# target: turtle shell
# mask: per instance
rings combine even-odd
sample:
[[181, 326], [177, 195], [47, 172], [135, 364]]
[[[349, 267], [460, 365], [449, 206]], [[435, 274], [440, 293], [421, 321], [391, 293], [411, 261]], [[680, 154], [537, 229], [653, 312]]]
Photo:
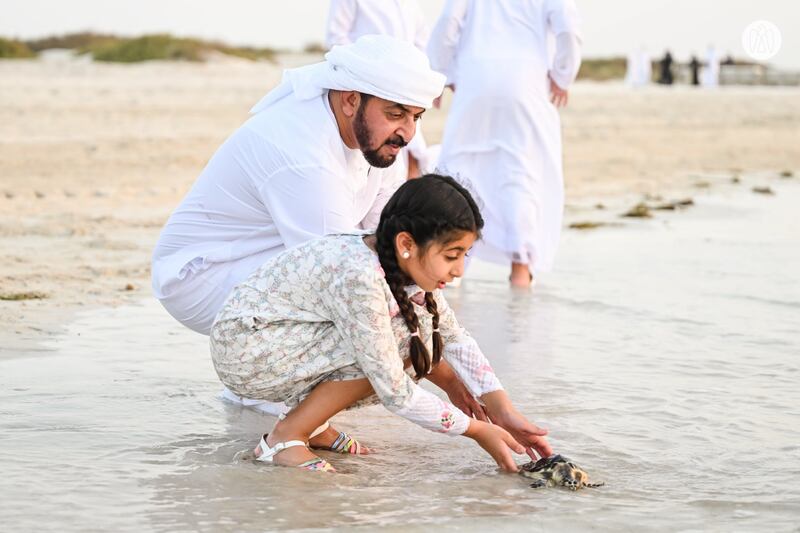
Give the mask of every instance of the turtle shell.
[[564, 463], [570, 463], [569, 459], [564, 457], [560, 454], [556, 454], [545, 458], [542, 458], [535, 462], [532, 461], [521, 466], [521, 469], [527, 472], [542, 472], [551, 469], [555, 464]]

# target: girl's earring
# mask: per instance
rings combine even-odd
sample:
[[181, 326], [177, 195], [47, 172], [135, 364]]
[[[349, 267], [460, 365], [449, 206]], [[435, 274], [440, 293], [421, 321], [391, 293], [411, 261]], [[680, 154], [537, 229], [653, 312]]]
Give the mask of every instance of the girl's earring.
[[410, 255], [409, 251], [405, 251], [402, 253], [402, 257], [405, 259], [407, 259], [411, 256]]

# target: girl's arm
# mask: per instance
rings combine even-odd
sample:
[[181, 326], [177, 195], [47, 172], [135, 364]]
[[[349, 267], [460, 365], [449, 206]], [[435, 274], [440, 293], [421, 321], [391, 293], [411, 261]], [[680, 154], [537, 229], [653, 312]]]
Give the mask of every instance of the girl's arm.
[[405, 373], [391, 322], [387, 299], [388, 287], [379, 272], [375, 269], [349, 270], [347, 265], [321, 265], [320, 277], [330, 277], [329, 281], [321, 296], [341, 337], [344, 349], [353, 354], [359, 367], [368, 379], [379, 399], [387, 409], [429, 430], [456, 435], [463, 434], [469, 427], [470, 419], [461, 411], [432, 393], [421, 388]]
[[502, 390], [503, 387], [477, 343], [459, 324], [454, 313], [440, 291], [438, 290], [433, 293], [438, 308], [440, 333], [444, 345], [443, 356], [470, 392], [476, 397], [481, 397], [490, 392]]
[[434, 295], [439, 313], [439, 327], [445, 347], [443, 353], [461, 379], [474, 395], [480, 398], [490, 421], [508, 431], [518, 443], [522, 444], [531, 458], [536, 459], [534, 451], [543, 457], [552, 456], [552, 449], [544, 437], [549, 432], [528, 421], [514, 406], [476, 342], [458, 323], [453, 312], [439, 290]]
[[480, 404], [460, 380], [446, 360], [441, 360], [426, 377], [430, 381], [445, 392], [452, 403], [469, 417], [473, 417], [479, 420], [487, 421], [487, 417], [482, 405]]

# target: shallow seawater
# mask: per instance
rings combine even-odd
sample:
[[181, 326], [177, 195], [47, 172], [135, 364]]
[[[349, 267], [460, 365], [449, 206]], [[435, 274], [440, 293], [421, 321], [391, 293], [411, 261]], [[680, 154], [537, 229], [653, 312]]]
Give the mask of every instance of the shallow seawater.
[[42, 351], [13, 354], [0, 359], [0, 521], [6, 530], [222, 531], [351, 528], [396, 530], [423, 529], [512, 531], [533, 529], [678, 530], [797, 530], [800, 517], [800, 219], [797, 214], [800, 186], [787, 180], [773, 183], [776, 196], [768, 197], [733, 188], [696, 199], [697, 205], [680, 213], [658, 213], [656, 219], [586, 232], [565, 230], [556, 273], [543, 278], [533, 293], [509, 290], [505, 270], [476, 262], [463, 286], [447, 293], [461, 320], [481, 344], [519, 409], [550, 429], [553, 448], [579, 463], [606, 487], [573, 493], [557, 489], [531, 489], [521, 476], [499, 474], [489, 457], [470, 440], [428, 433], [378, 407], [342, 414], [333, 421], [379, 451], [367, 458], [330, 456], [341, 473], [324, 475], [253, 464], [246, 455], [274, 418], [221, 401], [205, 338], [180, 328], [155, 302], [64, 317], [68, 331]]

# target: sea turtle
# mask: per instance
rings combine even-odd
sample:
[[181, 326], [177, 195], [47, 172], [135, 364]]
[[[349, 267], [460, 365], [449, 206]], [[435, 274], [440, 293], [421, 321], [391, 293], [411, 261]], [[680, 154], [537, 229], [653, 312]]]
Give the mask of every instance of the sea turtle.
[[584, 487], [599, 487], [605, 483], [589, 483], [587, 474], [569, 459], [560, 455], [553, 455], [534, 462], [532, 461], [521, 466], [519, 471], [520, 475], [531, 478], [536, 481], [529, 486], [536, 488], [547, 486], [564, 486], [574, 491]]

